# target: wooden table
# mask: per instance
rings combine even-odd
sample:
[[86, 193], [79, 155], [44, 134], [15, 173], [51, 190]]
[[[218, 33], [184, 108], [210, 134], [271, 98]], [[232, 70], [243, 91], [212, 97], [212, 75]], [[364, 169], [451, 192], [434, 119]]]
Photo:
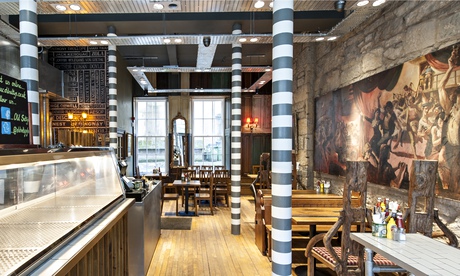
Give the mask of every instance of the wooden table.
[[174, 186], [179, 187], [183, 187], [185, 191], [185, 215], [189, 215], [188, 200], [189, 202], [189, 189], [190, 187], [195, 188], [200, 187], [201, 184], [199, 180], [181, 181], [183, 180], [174, 180], [173, 185]]
[[324, 207], [320, 208], [316, 207], [299, 207], [295, 208], [292, 208], [292, 224], [297, 225], [309, 225], [309, 235], [311, 239], [316, 233], [316, 225], [333, 225], [337, 222], [340, 212], [343, 208], [335, 207]]
[[394, 241], [390, 239], [375, 237], [370, 233], [351, 233], [351, 239], [365, 246], [365, 253], [368, 261], [365, 262], [365, 276], [374, 275], [373, 269], [377, 270], [375, 265], [368, 256], [372, 256], [373, 252], [380, 254], [394, 263], [417, 276], [426, 275], [434, 276], [435, 275], [443, 276], [448, 275], [460, 275], [460, 250], [446, 244], [423, 235], [414, 233], [406, 234], [406, 241]]

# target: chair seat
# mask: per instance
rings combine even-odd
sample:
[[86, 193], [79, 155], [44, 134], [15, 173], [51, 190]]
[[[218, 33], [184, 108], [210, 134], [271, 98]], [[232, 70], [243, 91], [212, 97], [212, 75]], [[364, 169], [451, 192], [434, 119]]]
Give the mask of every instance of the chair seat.
[[208, 193], [195, 193], [195, 198], [202, 198], [206, 199], [210, 197], [210, 194]]
[[[334, 263], [335, 261], [330, 253], [327, 249], [326, 247], [313, 247], [312, 251], [314, 252], [331, 263]], [[376, 254], [373, 259], [373, 260], [376, 265], [383, 266], [397, 266], [396, 264], [379, 254]], [[358, 264], [358, 258], [357, 256], [349, 255], [347, 265], [350, 266], [357, 266]], [[339, 247], [333, 247], [334, 250], [340, 259], [341, 256], [341, 248]]]
[[162, 199], [165, 200], [174, 200], [179, 199], [180, 195], [179, 197], [179, 194], [171, 194], [167, 193], [169, 194], [164, 194]]

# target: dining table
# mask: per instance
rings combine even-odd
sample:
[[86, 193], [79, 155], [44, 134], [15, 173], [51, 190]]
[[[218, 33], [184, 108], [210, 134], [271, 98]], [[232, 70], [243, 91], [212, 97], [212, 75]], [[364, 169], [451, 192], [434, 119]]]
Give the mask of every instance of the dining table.
[[374, 253], [380, 254], [400, 267], [417, 276], [437, 276], [460, 275], [460, 250], [445, 243], [423, 235], [419, 233], [407, 233], [404, 240], [397, 241], [390, 239], [373, 236], [372, 233], [350, 233], [351, 239], [359, 243], [365, 247], [365, 275], [368, 276], [374, 275], [374, 271], [381, 269], [371, 260]]
[[332, 226], [337, 222], [340, 212], [343, 209], [339, 207], [292, 207], [292, 216], [291, 220], [293, 225], [309, 225], [309, 235], [311, 239], [317, 232], [317, 225], [328, 225]]
[[[192, 188], [194, 189], [200, 187], [201, 183], [199, 180], [188, 180], [188, 181], [178, 179], [180, 180], [174, 180], [172, 184], [174, 186], [184, 188], [184, 190], [185, 204], [184, 202], [185, 210], [184, 215], [192, 215], [192, 214], [189, 210], [188, 201], [189, 203], [189, 189]], [[179, 214], [181, 214], [180, 211]]]

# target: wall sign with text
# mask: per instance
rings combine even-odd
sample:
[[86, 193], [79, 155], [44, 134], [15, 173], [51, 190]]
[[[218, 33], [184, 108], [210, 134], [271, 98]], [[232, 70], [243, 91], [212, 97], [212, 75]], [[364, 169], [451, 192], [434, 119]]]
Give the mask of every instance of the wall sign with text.
[[0, 139], [0, 144], [29, 144], [29, 119], [28, 110], [27, 87], [26, 83], [24, 82], [0, 73], [0, 122], [1, 126]]

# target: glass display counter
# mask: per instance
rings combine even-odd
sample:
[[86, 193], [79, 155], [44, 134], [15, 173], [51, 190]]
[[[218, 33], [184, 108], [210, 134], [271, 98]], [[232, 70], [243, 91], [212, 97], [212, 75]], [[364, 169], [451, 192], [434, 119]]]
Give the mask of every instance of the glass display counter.
[[25, 269], [46, 255], [57, 249], [64, 240], [74, 235], [92, 220], [103, 215], [113, 206], [124, 200], [124, 190], [119, 175], [118, 165], [114, 152], [109, 148], [77, 148], [75, 149], [62, 149], [52, 152], [44, 150], [0, 150], [0, 275], [18, 274]]

